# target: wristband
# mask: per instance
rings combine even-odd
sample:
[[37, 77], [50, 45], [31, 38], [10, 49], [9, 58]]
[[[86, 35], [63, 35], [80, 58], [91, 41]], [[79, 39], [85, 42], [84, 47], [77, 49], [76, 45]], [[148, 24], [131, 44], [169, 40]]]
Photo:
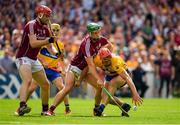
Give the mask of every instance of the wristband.
[[54, 41], [54, 37], [50, 37], [48, 41], [49, 43], [53, 43]]

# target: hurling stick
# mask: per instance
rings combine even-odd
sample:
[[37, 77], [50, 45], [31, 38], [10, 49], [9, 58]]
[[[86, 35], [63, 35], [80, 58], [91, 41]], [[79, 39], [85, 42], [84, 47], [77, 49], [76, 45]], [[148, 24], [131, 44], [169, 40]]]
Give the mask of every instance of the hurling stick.
[[125, 111], [115, 99], [104, 86], [103, 89], [103, 90], [110, 98], [120, 109], [124, 114], [125, 116], [129, 117], [128, 113]]

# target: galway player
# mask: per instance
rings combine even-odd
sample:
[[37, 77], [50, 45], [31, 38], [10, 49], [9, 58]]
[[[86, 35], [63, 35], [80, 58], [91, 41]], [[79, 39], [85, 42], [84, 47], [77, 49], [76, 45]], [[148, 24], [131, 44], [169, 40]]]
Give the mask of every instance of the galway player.
[[50, 43], [52, 43], [57, 40], [56, 39], [55, 37], [50, 37], [50, 33], [48, 29], [47, 24], [49, 22], [52, 11], [49, 7], [42, 5], [40, 5], [36, 7], [36, 11], [37, 17], [36, 19], [28, 22], [25, 26], [23, 34], [21, 43], [18, 52], [17, 50], [16, 60], [16, 64], [20, 75], [22, 80], [22, 84], [20, 90], [20, 102], [19, 107], [16, 113], [20, 116], [24, 115], [25, 113], [29, 113], [31, 110], [31, 108], [27, 106], [26, 102], [27, 96], [27, 92], [32, 80], [32, 78], [37, 81], [37, 82], [41, 88], [43, 111], [47, 111], [48, 109], [49, 89], [49, 84], [42, 65], [37, 58], [37, 56], [42, 46], [46, 45]]
[[93, 83], [93, 81], [91, 84], [98, 89], [96, 89], [95, 101], [95, 105], [99, 105], [101, 98], [101, 86], [103, 86], [103, 81], [100, 77], [96, 70], [96, 68], [93, 62], [93, 60], [94, 56], [98, 53], [99, 49], [104, 46], [109, 48], [112, 49], [112, 44], [108, 42], [106, 38], [100, 35], [101, 26], [99, 24], [95, 23], [89, 23], [87, 26], [87, 31], [89, 32], [83, 39], [78, 52], [72, 60], [69, 66], [68, 70], [66, 74], [65, 81], [65, 86], [62, 91], [59, 92], [55, 97], [53, 104], [48, 111], [47, 115], [54, 115], [54, 111], [57, 106], [61, 103], [63, 99], [72, 89], [75, 84], [75, 83], [80, 81], [84, 78], [86, 77], [88, 71], [96, 78], [97, 82]]
[[[45, 70], [46, 75], [49, 81], [55, 85], [58, 89], [59, 91], [63, 89], [64, 88], [63, 79], [62, 77], [65, 77], [62, 75], [66, 75], [64, 73], [65, 69], [64, 58], [64, 44], [59, 40], [56, 41], [58, 42], [54, 43], [53, 42], [53, 46], [47, 45], [43, 47], [42, 48], [39, 53], [38, 56], [38, 58], [42, 64]], [[52, 25], [51, 23], [51, 28], [53, 35], [57, 37], [58, 38], [60, 37], [60, 25], [55, 23], [53, 23]], [[33, 81], [31, 84], [31, 85], [28, 90], [28, 99], [30, 96], [35, 90], [38, 86], [36, 82], [33, 79]], [[67, 95], [64, 99], [65, 109], [65, 114], [69, 114], [71, 112], [69, 104], [68, 96]], [[53, 50], [55, 49], [51, 48], [54, 46], [56, 50], [54, 52]], [[43, 112], [40, 114], [45, 115], [46, 112]], [[55, 54], [53, 53], [58, 52]]]

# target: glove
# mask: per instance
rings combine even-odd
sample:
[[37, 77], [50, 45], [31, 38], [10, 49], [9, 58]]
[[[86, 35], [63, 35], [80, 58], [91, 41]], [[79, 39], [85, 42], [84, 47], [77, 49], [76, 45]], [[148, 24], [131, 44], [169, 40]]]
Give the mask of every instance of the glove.
[[48, 41], [50, 43], [54, 43], [55, 40], [54, 37], [50, 37]]

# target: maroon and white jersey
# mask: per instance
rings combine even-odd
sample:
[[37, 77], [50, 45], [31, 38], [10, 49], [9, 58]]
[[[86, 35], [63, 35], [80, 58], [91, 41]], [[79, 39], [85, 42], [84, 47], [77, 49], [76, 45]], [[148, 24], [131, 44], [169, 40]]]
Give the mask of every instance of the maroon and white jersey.
[[25, 26], [22, 38], [21, 44], [17, 52], [16, 58], [27, 57], [31, 59], [36, 60], [37, 58], [37, 54], [38, 56], [39, 50], [42, 48], [32, 48], [30, 45], [28, 34], [32, 33], [36, 34], [37, 38], [37, 39], [41, 40], [45, 39], [45, 38], [50, 36], [49, 30], [48, 29], [46, 25], [44, 25], [40, 24], [37, 20], [33, 20], [29, 22], [28, 22]]
[[87, 37], [86, 35], [84, 39], [83, 39], [78, 52], [72, 60], [71, 63], [71, 65], [75, 66], [82, 70], [87, 66], [87, 63], [85, 59], [87, 57], [91, 57], [97, 55], [98, 52], [101, 47], [107, 44], [108, 44], [108, 42], [106, 38], [102, 37], [97, 41], [96, 42], [92, 42], [90, 39], [89, 35], [87, 35]]

